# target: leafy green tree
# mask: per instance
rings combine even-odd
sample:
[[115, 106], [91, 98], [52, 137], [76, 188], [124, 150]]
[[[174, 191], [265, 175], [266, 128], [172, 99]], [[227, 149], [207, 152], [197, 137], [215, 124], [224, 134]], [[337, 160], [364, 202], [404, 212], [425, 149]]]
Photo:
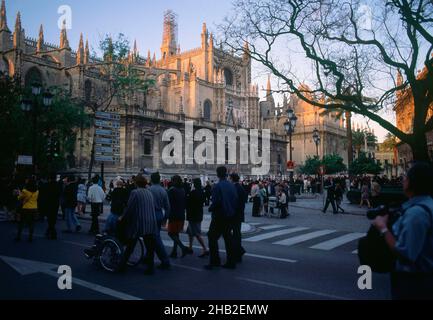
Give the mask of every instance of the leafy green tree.
[[349, 168], [349, 173], [353, 175], [372, 174], [379, 174], [381, 173], [383, 169], [382, 169], [381, 165], [376, 162], [375, 159], [367, 157], [367, 155], [363, 152], [361, 152], [358, 158], [354, 160], [352, 164]]
[[[0, 74], [0, 138], [0, 148], [2, 156], [0, 158], [0, 174], [2, 175], [7, 174], [13, 171], [14, 165], [19, 147], [22, 142], [20, 132], [21, 126], [17, 125], [24, 122], [25, 119], [21, 110], [19, 107], [19, 98], [21, 93], [21, 89], [16, 80]], [[24, 124], [21, 128], [27, 128]]]
[[336, 154], [330, 154], [324, 156], [321, 162], [322, 164], [325, 168], [325, 173], [328, 174], [334, 174], [348, 170], [347, 169], [347, 168], [343, 161], [343, 159], [340, 155]]
[[348, 170], [346, 166], [343, 162], [343, 158], [337, 154], [333, 154], [329, 155], [325, 155], [321, 160], [318, 156], [310, 157], [308, 155], [304, 165], [300, 167], [299, 171], [303, 174], [312, 175], [318, 174], [320, 171], [320, 166], [324, 166], [326, 174], [333, 174]]
[[381, 151], [393, 151], [394, 149], [397, 145], [397, 139], [393, 134], [389, 133], [386, 136], [384, 141], [379, 146]]
[[[85, 127], [89, 125], [89, 117], [85, 113], [82, 106], [73, 101], [70, 96], [58, 88], [53, 87], [49, 89], [53, 96], [53, 101], [51, 107], [44, 107], [35, 118], [31, 113], [25, 113], [20, 106], [20, 97], [30, 96], [28, 89], [22, 88], [17, 80], [9, 77], [0, 77], [0, 84], [0, 130], [0, 135], [4, 138], [0, 139], [0, 148], [2, 152], [0, 159], [0, 170], [2, 174], [8, 174], [12, 172], [18, 155], [23, 154], [34, 155], [40, 173], [60, 170], [66, 168], [66, 155], [71, 152], [75, 145], [75, 129], [81, 125]], [[58, 143], [58, 155], [50, 159], [46, 151], [50, 137], [54, 137]], [[43, 97], [32, 97], [32, 103], [43, 106]]]
[[300, 167], [299, 172], [300, 170], [300, 173], [308, 175], [315, 175], [319, 173], [319, 170], [321, 165], [321, 161], [318, 156], [310, 157], [312, 156], [307, 156], [307, 158], [304, 165]]
[[[109, 35], [105, 35], [99, 44], [99, 50], [103, 53], [104, 60], [94, 63], [94, 67], [99, 69], [100, 73], [104, 76], [104, 86], [98, 89], [96, 93], [91, 97], [91, 101], [87, 101], [86, 104], [91, 118], [94, 119], [96, 111], [106, 112], [116, 99], [123, 107], [127, 108], [135, 104], [133, 100], [134, 95], [141, 93], [144, 97], [144, 107], [146, 107], [146, 98], [149, 90], [156, 82], [152, 79], [147, 78], [143, 70], [134, 67], [133, 59], [135, 54], [131, 52], [129, 41], [121, 32], [115, 40]], [[89, 162], [88, 178], [90, 179], [95, 160], [95, 134], [94, 132], [92, 141], [90, 163]]]

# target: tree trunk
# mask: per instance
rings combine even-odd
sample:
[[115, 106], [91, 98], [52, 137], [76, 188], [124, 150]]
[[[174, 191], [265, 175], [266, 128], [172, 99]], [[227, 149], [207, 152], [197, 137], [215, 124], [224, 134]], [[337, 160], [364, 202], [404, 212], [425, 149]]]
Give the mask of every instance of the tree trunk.
[[427, 139], [425, 134], [424, 133], [422, 134], [414, 135], [414, 137], [409, 145], [411, 149], [413, 157], [413, 161], [420, 161], [431, 162], [428, 152]]
[[346, 112], [345, 114], [346, 120], [347, 139], [348, 143], [347, 147], [348, 151], [348, 166], [350, 166], [352, 164], [353, 160], [353, 145], [352, 136], [351, 117], [351, 112], [347, 111]]

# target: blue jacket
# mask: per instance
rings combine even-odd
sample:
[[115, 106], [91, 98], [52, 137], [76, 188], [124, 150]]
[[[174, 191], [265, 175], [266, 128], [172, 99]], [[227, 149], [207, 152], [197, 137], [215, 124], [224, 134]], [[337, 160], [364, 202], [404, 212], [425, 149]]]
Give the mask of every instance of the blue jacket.
[[212, 212], [212, 218], [230, 218], [235, 217], [238, 211], [239, 204], [237, 191], [234, 185], [230, 182], [225, 179], [221, 179], [212, 189], [212, 202], [209, 208], [209, 211]]
[[[395, 249], [399, 252], [400, 255], [407, 259], [407, 261], [397, 261], [396, 271], [433, 273], [433, 199], [428, 196], [417, 196], [412, 198], [401, 206], [405, 212], [393, 226], [393, 230], [397, 240]], [[424, 207], [429, 209], [429, 213]]]

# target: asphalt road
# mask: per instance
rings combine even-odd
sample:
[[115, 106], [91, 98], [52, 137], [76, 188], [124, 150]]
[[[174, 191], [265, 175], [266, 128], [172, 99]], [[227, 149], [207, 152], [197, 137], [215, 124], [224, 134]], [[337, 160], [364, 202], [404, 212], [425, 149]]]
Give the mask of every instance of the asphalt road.
[[[189, 299], [210, 299], [214, 300], [225, 299], [277, 300], [292, 299], [389, 299], [389, 280], [387, 275], [373, 274], [372, 290], [360, 290], [357, 285], [358, 279], [358, 259], [355, 253], [356, 243], [357, 233], [350, 229], [344, 231], [344, 225], [336, 224], [339, 228], [328, 228], [334, 224], [329, 219], [329, 226], [320, 224], [320, 228], [304, 219], [303, 225], [296, 225], [297, 220], [264, 220], [260, 218], [253, 222], [257, 227], [257, 233], [246, 235], [244, 245], [248, 253], [236, 270], [217, 269], [209, 271], [202, 268], [206, 261], [197, 257], [200, 250], [196, 249], [194, 255], [172, 260], [173, 266], [171, 270], [158, 271], [152, 276], [143, 275], [144, 266], [140, 266], [128, 269], [125, 274], [112, 274], [95, 268], [83, 255], [83, 249], [93, 244], [93, 237], [85, 233], [89, 227], [89, 221], [83, 221], [83, 232], [78, 234], [59, 234], [59, 239], [55, 241], [44, 239], [44, 225], [38, 224], [35, 232], [36, 236], [33, 243], [27, 243], [25, 235], [22, 242], [14, 243], [15, 225], [8, 222], [0, 222], [0, 299], [162, 299], [166, 300]], [[71, 266], [73, 282], [71, 290], [59, 290], [57, 284], [58, 278], [57, 269], [59, 265]], [[171, 242], [164, 231], [163, 238], [170, 249]], [[64, 222], [60, 220], [58, 230], [64, 226]], [[224, 249], [222, 240], [219, 249]], [[221, 252], [223, 262], [226, 256]], [[184, 242], [186, 237], [182, 235]]]

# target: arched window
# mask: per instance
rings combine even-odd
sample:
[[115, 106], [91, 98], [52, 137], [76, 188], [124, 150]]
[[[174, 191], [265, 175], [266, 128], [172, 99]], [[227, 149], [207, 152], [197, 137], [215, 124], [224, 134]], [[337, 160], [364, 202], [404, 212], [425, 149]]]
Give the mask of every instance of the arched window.
[[92, 82], [90, 80], [86, 80], [85, 83], [84, 88], [85, 100], [86, 102], [90, 102], [92, 94]]
[[25, 86], [26, 88], [30, 88], [32, 85], [36, 83], [42, 86], [43, 85], [41, 72], [35, 67], [31, 67], [27, 72], [25, 76]]
[[226, 85], [232, 86], [233, 84], [233, 74], [231, 70], [227, 68], [224, 68], [224, 76]]
[[210, 100], [206, 100], [204, 103], [204, 109], [203, 116], [205, 120], [210, 121], [211, 121], [212, 106], [212, 102]]

